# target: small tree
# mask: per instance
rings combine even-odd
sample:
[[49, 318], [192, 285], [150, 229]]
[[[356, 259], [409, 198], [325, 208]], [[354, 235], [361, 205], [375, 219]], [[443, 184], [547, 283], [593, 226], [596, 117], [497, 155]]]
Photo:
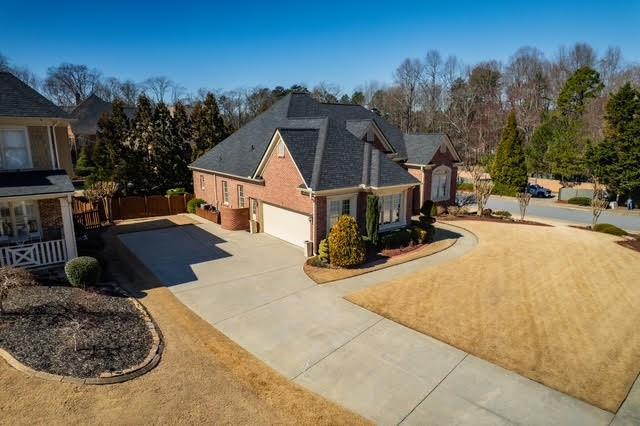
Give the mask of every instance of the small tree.
[[594, 229], [600, 216], [604, 210], [606, 210], [608, 203], [604, 189], [600, 186], [598, 181], [596, 179], [594, 182], [594, 193], [593, 197], [591, 201], [592, 215], [592, 229]]
[[369, 240], [373, 246], [377, 246], [379, 241], [379, 197], [374, 195], [369, 195], [367, 199], [366, 224], [366, 229]]
[[37, 285], [37, 283], [31, 274], [27, 270], [23, 269], [8, 267], [0, 267], [0, 315], [4, 314], [5, 312], [3, 304], [8, 295], [9, 291], [14, 288], [17, 288]]
[[523, 191], [525, 192], [519, 192], [517, 193], [517, 197], [519, 205], [520, 210], [521, 220], [524, 221], [524, 220], [529, 203], [532, 196], [529, 192]]
[[492, 181], [488, 180], [479, 180], [474, 187], [476, 199], [478, 206], [477, 215], [481, 216], [492, 192], [494, 185]]
[[363, 263], [365, 259], [365, 250], [358, 226], [354, 218], [347, 215], [343, 215], [338, 220], [331, 230], [329, 237], [330, 260], [332, 265], [342, 267], [348, 267], [357, 265]]
[[89, 155], [87, 146], [85, 145], [82, 149], [76, 165], [76, 172], [78, 176], [85, 177], [92, 173], [93, 169], [93, 164]]
[[105, 215], [108, 222], [112, 222], [111, 205], [111, 200], [118, 190], [118, 183], [107, 181], [98, 181], [93, 184], [92, 187], [85, 189], [84, 194], [91, 202], [102, 202], [103, 204]]

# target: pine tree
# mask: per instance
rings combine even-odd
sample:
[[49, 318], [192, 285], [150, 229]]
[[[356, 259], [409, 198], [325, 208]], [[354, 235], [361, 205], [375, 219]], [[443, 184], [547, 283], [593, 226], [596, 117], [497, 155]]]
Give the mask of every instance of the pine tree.
[[595, 177], [599, 178], [609, 189], [622, 195], [631, 196], [636, 200], [640, 199], [640, 89], [632, 87], [628, 82], [617, 92], [612, 94], [606, 106], [605, 121], [605, 139], [599, 144], [592, 147], [588, 152], [588, 158], [591, 171]]
[[507, 118], [507, 122], [503, 130], [501, 140], [497, 150], [491, 174], [493, 180], [497, 183], [505, 185], [518, 191], [522, 191], [527, 184], [527, 173], [523, 148], [524, 136], [522, 131], [517, 126], [515, 111], [512, 111]]
[[108, 153], [112, 167], [112, 174], [109, 180], [117, 182], [122, 189], [127, 181], [127, 170], [128, 152], [125, 143], [130, 131], [130, 121], [124, 112], [124, 105], [121, 101], [117, 100], [112, 103], [112, 111], [110, 116], [111, 132], [109, 143], [107, 146]]
[[579, 118], [584, 112], [588, 101], [599, 96], [604, 86], [600, 79], [599, 73], [589, 67], [582, 67], [577, 70], [565, 83], [558, 97], [557, 104], [557, 111], [564, 116], [574, 118]]
[[96, 141], [92, 155], [92, 160], [94, 164], [94, 168], [88, 179], [89, 183], [111, 179], [113, 175], [113, 166], [112, 159], [109, 148], [112, 138], [112, 123], [109, 115], [105, 112], [100, 118], [97, 124]]
[[548, 148], [549, 141], [553, 138], [553, 122], [551, 117], [545, 117], [540, 125], [534, 132], [530, 142], [525, 151], [525, 154], [527, 169], [530, 174], [541, 174], [550, 171], [550, 168], [545, 158]]
[[194, 153], [194, 159], [200, 156], [223, 140], [229, 135], [215, 98], [213, 94], [208, 93], [203, 104], [196, 106], [192, 115], [193, 137], [193, 141], [195, 146]]
[[151, 172], [148, 177], [151, 191], [155, 193], [164, 193], [168, 189], [172, 188], [175, 180], [175, 158], [173, 154], [175, 144], [173, 119], [167, 107], [163, 102], [159, 102], [156, 106], [154, 111], [152, 124], [153, 140], [149, 155], [150, 166]]
[[126, 183], [122, 190], [129, 194], [145, 194], [150, 192], [152, 183], [150, 179], [153, 172], [151, 165], [150, 153], [153, 151], [154, 140], [153, 111], [150, 100], [144, 95], [141, 95], [138, 100], [136, 111], [136, 115], [131, 126], [131, 130], [126, 140], [125, 144], [127, 155], [123, 174], [126, 178]]
[[193, 190], [193, 178], [191, 170], [188, 168], [192, 155], [192, 124], [189, 116], [183, 104], [179, 102], [174, 105], [173, 124], [173, 134], [176, 139], [176, 147], [174, 152], [176, 164], [176, 180], [173, 186], [183, 188], [190, 192]]
[[79, 176], [83, 176], [83, 177], [87, 176], [92, 173], [93, 169], [93, 163], [90, 157], [87, 145], [85, 145], [82, 149], [76, 165], [76, 172]]

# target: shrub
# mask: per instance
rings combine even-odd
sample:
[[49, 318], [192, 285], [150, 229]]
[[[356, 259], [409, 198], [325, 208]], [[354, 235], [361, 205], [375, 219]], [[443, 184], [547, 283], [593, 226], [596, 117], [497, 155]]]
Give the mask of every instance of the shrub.
[[338, 220], [331, 230], [329, 237], [329, 241], [330, 261], [332, 265], [343, 267], [357, 266], [365, 261], [365, 250], [361, 235], [354, 217], [343, 215]]
[[607, 233], [608, 234], [618, 236], [624, 236], [629, 235], [626, 231], [616, 226], [611, 224], [604, 223], [602, 224], [598, 224], [593, 227], [593, 230], [597, 232]]
[[0, 267], [0, 314], [4, 313], [3, 301], [7, 298], [10, 289], [37, 285], [37, 283], [30, 272], [24, 269], [9, 267]]
[[[383, 248], [388, 249], [393, 249], [405, 247], [409, 245], [413, 240], [413, 235], [412, 228], [405, 228], [397, 230], [391, 231], [381, 235], [381, 244]], [[423, 230], [425, 228], [420, 228]]]
[[448, 214], [455, 216], [457, 216], [460, 214], [460, 210], [462, 210], [457, 206], [449, 206], [448, 209]]
[[85, 288], [88, 286], [95, 286], [99, 280], [101, 273], [101, 267], [97, 259], [87, 256], [82, 256], [69, 260], [65, 265], [64, 269], [68, 280], [72, 286], [77, 287]]
[[377, 246], [379, 239], [379, 197], [374, 195], [370, 195], [367, 197], [366, 226], [367, 236], [369, 240], [372, 245]]
[[322, 262], [326, 264], [330, 263], [330, 254], [329, 243], [327, 239], [322, 239], [319, 245], [319, 258]]
[[428, 231], [426, 229], [416, 226], [412, 226], [411, 229], [411, 234], [413, 242], [417, 244], [423, 244], [427, 243], [429, 235]]
[[186, 192], [185, 188], [173, 188], [166, 191], [166, 195], [169, 196], [182, 195], [186, 194]]
[[470, 192], [474, 190], [474, 188], [473, 183], [467, 182], [462, 182], [457, 185], [457, 189], [461, 191], [466, 191]]
[[518, 193], [518, 189], [514, 187], [505, 184], [499, 183], [495, 183], [494, 181], [494, 185], [492, 193], [495, 195], [515, 197]]
[[436, 207], [437, 216], [441, 216], [447, 213], [447, 208], [446, 206], [438, 205]]
[[573, 197], [566, 201], [570, 204], [575, 205], [586, 206], [590, 206], [591, 204], [591, 199], [588, 197]]
[[497, 216], [505, 218], [511, 218], [512, 216], [512, 214], [510, 212], [501, 210], [499, 211], [494, 211], [492, 214], [495, 216]]
[[423, 225], [425, 227], [433, 223], [434, 221], [433, 216], [437, 213], [434, 212], [435, 206], [432, 200], [427, 200], [420, 209], [420, 213], [419, 220]]
[[206, 203], [205, 200], [198, 198], [194, 198], [190, 200], [189, 200], [187, 204], [187, 211], [190, 213], [195, 213], [197, 208], [202, 204]]
[[491, 216], [493, 213], [492, 209], [483, 209], [482, 214], [482, 216]]

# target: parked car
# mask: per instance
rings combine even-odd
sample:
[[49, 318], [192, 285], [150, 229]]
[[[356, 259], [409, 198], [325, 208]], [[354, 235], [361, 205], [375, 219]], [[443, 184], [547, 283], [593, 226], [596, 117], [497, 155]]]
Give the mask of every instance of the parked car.
[[542, 187], [542, 186], [535, 184], [530, 184], [527, 189], [528, 191], [532, 196], [532, 197], [539, 198], [548, 198], [552, 196], [551, 191], [550, 189]]

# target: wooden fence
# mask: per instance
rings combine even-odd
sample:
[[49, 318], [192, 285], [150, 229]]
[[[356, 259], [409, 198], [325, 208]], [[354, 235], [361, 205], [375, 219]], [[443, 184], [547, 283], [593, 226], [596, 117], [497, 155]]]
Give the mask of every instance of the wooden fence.
[[[111, 210], [112, 220], [144, 218], [149, 217], [170, 215], [187, 212], [187, 203], [193, 196], [189, 194], [184, 195], [166, 196], [159, 195], [149, 196], [141, 196], [119, 197], [111, 199]], [[84, 198], [74, 197], [73, 204], [74, 221], [87, 229], [93, 229], [101, 227], [107, 220], [105, 212], [102, 203], [94, 203]]]

